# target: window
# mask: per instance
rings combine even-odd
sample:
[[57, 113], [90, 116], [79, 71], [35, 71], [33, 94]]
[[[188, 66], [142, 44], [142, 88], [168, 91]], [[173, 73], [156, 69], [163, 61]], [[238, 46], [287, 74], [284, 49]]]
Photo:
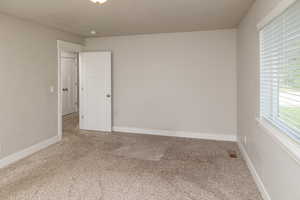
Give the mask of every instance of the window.
[[300, 141], [300, 0], [298, 0], [282, 13], [261, 29], [260, 34], [260, 54], [261, 58], [260, 81], [260, 111], [261, 117], [267, 120], [288, 135], [297, 140]]

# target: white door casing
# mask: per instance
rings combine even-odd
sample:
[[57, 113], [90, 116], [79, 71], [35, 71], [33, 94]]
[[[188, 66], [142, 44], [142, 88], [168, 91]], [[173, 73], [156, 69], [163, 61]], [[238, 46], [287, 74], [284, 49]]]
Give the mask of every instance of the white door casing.
[[111, 99], [112, 101], [111, 92], [111, 52], [81, 52], [79, 58], [80, 66], [79, 64], [80, 84], [80, 90], [79, 94], [80, 98], [80, 129], [89, 130], [100, 131], [104, 131], [111, 132], [112, 128], [111, 117]]
[[83, 47], [82, 45], [69, 42], [60, 40], [57, 40], [57, 56], [58, 60], [57, 67], [57, 99], [58, 103], [57, 110], [57, 129], [58, 133], [57, 135], [60, 141], [62, 138], [62, 132], [63, 134], [62, 127], [62, 98], [61, 75], [61, 62], [62, 52], [73, 52], [78, 53], [82, 51]]

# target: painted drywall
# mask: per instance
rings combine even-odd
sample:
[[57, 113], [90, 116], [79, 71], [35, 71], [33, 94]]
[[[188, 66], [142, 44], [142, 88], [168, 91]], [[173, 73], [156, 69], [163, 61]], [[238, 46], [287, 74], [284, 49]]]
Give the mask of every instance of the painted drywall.
[[[57, 80], [57, 40], [65, 40], [79, 43], [83, 42], [82, 38], [66, 33], [51, 29], [29, 22], [5, 15], [0, 14], [0, 25], [1, 29], [0, 34], [0, 89], [1, 93], [0, 104], [0, 142], [1, 146], [0, 159], [29, 147], [33, 145], [53, 137], [57, 135]], [[52, 84], [55, 88], [55, 92], [50, 94], [50, 87]]]
[[236, 30], [220, 30], [216, 31], [157, 34], [130, 36], [97, 38], [90, 38], [86, 40], [86, 51], [105, 50], [112, 51], [113, 61], [113, 126], [118, 127], [178, 131], [232, 135], [236, 135], [236, 34]]
[[265, 16], [277, 5], [280, 0], [257, 0], [247, 15], [243, 20], [239, 26], [237, 36], [237, 56], [238, 60], [237, 64], [238, 84], [238, 134], [241, 143], [246, 136], [247, 142], [243, 144], [255, 168], [272, 200], [296, 200], [300, 199], [299, 181], [300, 179], [300, 166], [265, 130], [259, 127], [255, 120], [259, 115], [259, 34], [256, 27], [260, 20]]

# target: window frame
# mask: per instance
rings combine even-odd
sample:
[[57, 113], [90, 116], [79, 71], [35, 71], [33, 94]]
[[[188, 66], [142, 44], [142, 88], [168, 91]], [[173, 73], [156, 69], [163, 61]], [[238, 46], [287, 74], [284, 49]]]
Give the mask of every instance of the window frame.
[[[276, 98], [278, 102], [277, 107], [276, 116], [272, 116], [273, 120], [277, 123], [275, 123], [265, 117], [262, 116], [261, 109], [261, 78], [260, 76], [260, 80], [259, 89], [260, 89], [259, 96], [259, 116], [256, 120], [258, 127], [262, 128], [266, 133], [270, 135], [273, 140], [281, 146], [282, 146], [285, 151], [300, 165], [300, 136], [298, 132], [286, 124], [279, 116], [279, 90]], [[291, 6], [295, 3], [300, 0], [282, 0], [270, 13], [257, 24], [257, 28], [259, 33], [259, 48], [261, 51], [261, 45], [262, 39], [261, 33], [262, 29], [270, 23], [277, 17], [283, 13]], [[262, 58], [259, 52], [259, 67], [260, 65], [259, 75], [261, 76], [261, 72], [262, 65], [261, 62]], [[271, 109], [274, 109], [273, 106], [271, 106]], [[279, 88], [277, 86], [277, 91]]]

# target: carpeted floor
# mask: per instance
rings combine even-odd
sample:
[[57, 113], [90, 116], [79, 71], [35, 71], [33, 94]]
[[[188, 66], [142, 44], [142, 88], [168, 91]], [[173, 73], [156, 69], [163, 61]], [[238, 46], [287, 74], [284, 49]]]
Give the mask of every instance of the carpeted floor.
[[74, 129], [72, 124], [73, 120], [69, 120], [65, 124], [63, 141], [18, 162], [0, 171], [0, 200], [7, 200], [262, 200], [244, 161], [240, 157], [238, 148], [235, 143], [153, 136], [118, 133], [109, 134], [101, 133], [95, 133]]

